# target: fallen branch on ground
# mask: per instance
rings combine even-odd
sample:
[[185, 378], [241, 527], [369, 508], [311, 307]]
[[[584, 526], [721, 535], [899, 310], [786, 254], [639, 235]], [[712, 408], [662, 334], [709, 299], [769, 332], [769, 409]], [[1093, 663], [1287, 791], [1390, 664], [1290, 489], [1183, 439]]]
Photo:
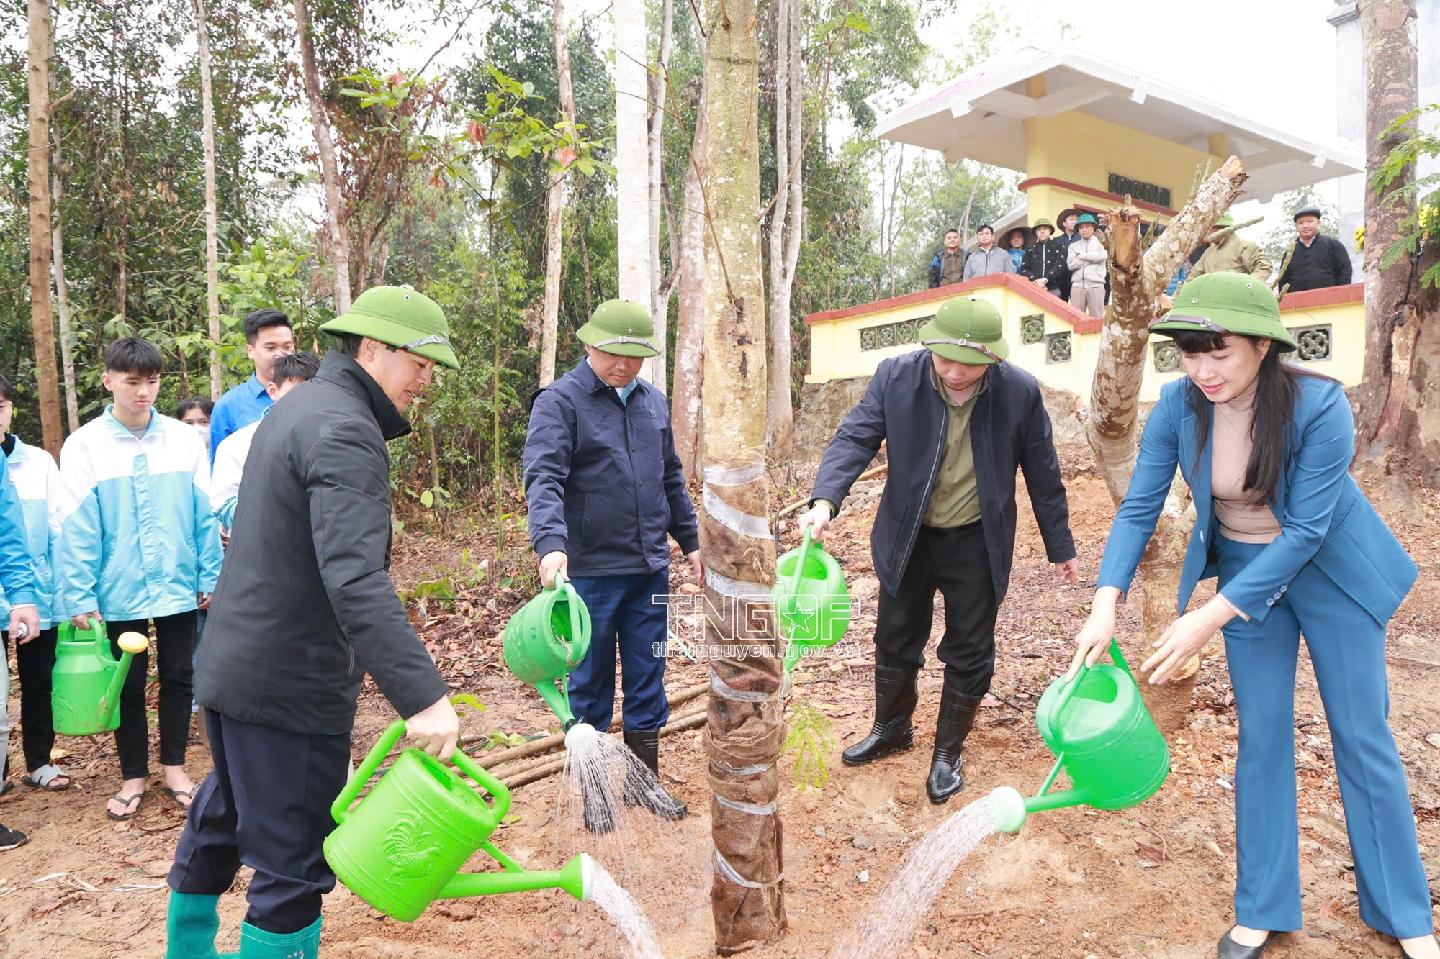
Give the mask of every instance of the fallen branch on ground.
[[[558, 757], [546, 757], [544, 761], [534, 763], [500, 778], [502, 784], [512, 790], [520, 786], [535, 782], [560, 772], [564, 766], [565, 759], [563, 755]], [[662, 736], [677, 733], [698, 727], [704, 724], [708, 713], [708, 706], [702, 706], [673, 719], [661, 729]]]
[[[790, 504], [780, 510], [776, 518], [782, 518], [800, 510], [809, 504], [810, 500], [808, 497]], [[882, 464], [862, 473], [854, 482], [860, 482], [880, 476], [888, 471], [888, 463]]]

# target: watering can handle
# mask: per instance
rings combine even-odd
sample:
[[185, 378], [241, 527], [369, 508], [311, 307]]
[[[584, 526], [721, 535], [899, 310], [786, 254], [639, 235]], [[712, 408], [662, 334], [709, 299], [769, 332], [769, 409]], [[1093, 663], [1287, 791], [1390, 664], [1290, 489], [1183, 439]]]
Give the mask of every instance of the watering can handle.
[[[1071, 681], [1062, 694], [1055, 710], [1057, 719], [1070, 700], [1078, 689], [1089, 668], [1088, 664], [1082, 660], [1079, 668]], [[1109, 649], [1112, 660], [1134, 680], [1133, 673], [1124, 657], [1116, 637], [1112, 637]]]
[[796, 559], [795, 570], [791, 579], [790, 590], [792, 608], [799, 594], [800, 586], [809, 549], [812, 543], [811, 528], [807, 526], [802, 537], [802, 541]]
[[552, 588], [564, 592], [569, 600], [567, 604], [569, 613], [572, 637], [579, 636], [581, 629], [578, 595], [573, 586], [565, 577], [563, 573], [557, 570], [554, 576]]
[[[397, 719], [385, 731], [356, 770], [331, 806], [331, 815], [337, 825], [343, 822], [353, 804], [385, 758], [405, 734], [406, 726], [403, 719]], [[501, 782], [458, 748], [449, 760], [461, 773], [483, 787], [492, 797], [497, 820], [507, 814], [510, 803], [509, 791]]]

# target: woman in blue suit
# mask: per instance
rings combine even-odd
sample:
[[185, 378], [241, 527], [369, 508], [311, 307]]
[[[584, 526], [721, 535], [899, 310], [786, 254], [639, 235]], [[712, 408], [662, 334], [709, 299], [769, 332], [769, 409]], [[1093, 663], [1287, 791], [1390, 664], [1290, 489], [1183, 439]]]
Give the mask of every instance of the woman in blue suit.
[[[1300, 635], [1305, 636], [1331, 731], [1364, 922], [1399, 941], [1405, 957], [1440, 958], [1406, 779], [1389, 726], [1385, 649], [1387, 624], [1416, 578], [1417, 568], [1347, 472], [1355, 441], [1352, 411], [1339, 383], [1281, 362], [1280, 353], [1296, 348], [1267, 286], [1242, 273], [1214, 273], [1182, 286], [1172, 311], [1150, 328], [1172, 336], [1183, 354], [1187, 378], [1167, 384], [1145, 427], [1132, 479], [1106, 545], [1091, 615], [1078, 636], [1075, 665], [1098, 660], [1115, 630], [1117, 602], [1128, 588], [1152, 533], [1178, 464], [1193, 494], [1197, 515], [1182, 569], [1177, 618], [1143, 667], [1153, 684], [1167, 681], [1222, 628], [1240, 728], [1236, 778], [1236, 924], [1219, 940], [1219, 959], [1259, 959], [1274, 933], [1301, 927], [1294, 736], [1294, 685]], [[1198, 579], [1219, 575], [1219, 593], [1202, 607], [1184, 612]]]

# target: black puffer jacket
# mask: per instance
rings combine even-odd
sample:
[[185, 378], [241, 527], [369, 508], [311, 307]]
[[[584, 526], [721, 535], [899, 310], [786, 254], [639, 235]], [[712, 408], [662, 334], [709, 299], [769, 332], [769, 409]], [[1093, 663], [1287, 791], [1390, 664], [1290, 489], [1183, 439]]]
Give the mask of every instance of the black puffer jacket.
[[409, 424], [369, 375], [353, 359], [331, 351], [314, 379], [295, 388], [260, 424], [248, 455], [230, 542], [212, 602], [195, 670], [195, 697], [202, 706], [244, 722], [308, 734], [339, 735], [351, 732], [361, 678], [368, 671], [400, 716], [410, 717], [446, 695], [447, 687], [406, 616], [388, 572], [392, 523], [387, 442], [410, 432]]
[[1066, 260], [1069, 244], [1060, 245], [1048, 240], [1044, 242], [1037, 241], [1024, 251], [1019, 273], [1032, 281], [1043, 278], [1047, 281], [1044, 289], [1056, 295], [1060, 295], [1062, 276], [1069, 275]]

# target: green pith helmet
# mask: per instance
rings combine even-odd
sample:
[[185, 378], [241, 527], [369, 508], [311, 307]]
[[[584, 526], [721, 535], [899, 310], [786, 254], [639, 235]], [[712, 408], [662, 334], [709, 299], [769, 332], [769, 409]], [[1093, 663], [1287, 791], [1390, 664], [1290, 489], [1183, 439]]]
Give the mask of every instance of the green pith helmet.
[[658, 355], [660, 351], [654, 344], [654, 326], [648, 310], [640, 303], [619, 299], [602, 302], [594, 311], [590, 320], [577, 331], [577, 336], [583, 343], [614, 355], [646, 358]]
[[1098, 226], [1098, 221], [1094, 214], [1086, 212], [1079, 214], [1076, 225], [1078, 231], [1078, 226], [1087, 223]]
[[1041, 227], [1049, 228], [1053, 233], [1055, 229], [1054, 225], [1049, 219], [1041, 218], [1034, 222], [1031, 229], [1038, 229]]
[[432, 300], [408, 286], [377, 286], [367, 290], [354, 300], [348, 311], [319, 327], [322, 332], [356, 334], [402, 349], [453, 369], [459, 369], [460, 365], [450, 342], [448, 323], [441, 308]]
[[1008, 346], [1003, 337], [1002, 319], [996, 307], [988, 301], [971, 298], [955, 298], [947, 301], [940, 306], [934, 317], [920, 328], [919, 339], [922, 345], [943, 358], [971, 365], [990, 365], [1003, 360], [1008, 356]]
[[1172, 310], [1150, 325], [1151, 332], [1166, 334], [1182, 331], [1225, 333], [1270, 338], [1281, 351], [1295, 350], [1297, 344], [1292, 335], [1282, 324], [1277, 301], [1267, 285], [1247, 274], [1232, 272], [1207, 273], [1186, 283], [1177, 292]]

